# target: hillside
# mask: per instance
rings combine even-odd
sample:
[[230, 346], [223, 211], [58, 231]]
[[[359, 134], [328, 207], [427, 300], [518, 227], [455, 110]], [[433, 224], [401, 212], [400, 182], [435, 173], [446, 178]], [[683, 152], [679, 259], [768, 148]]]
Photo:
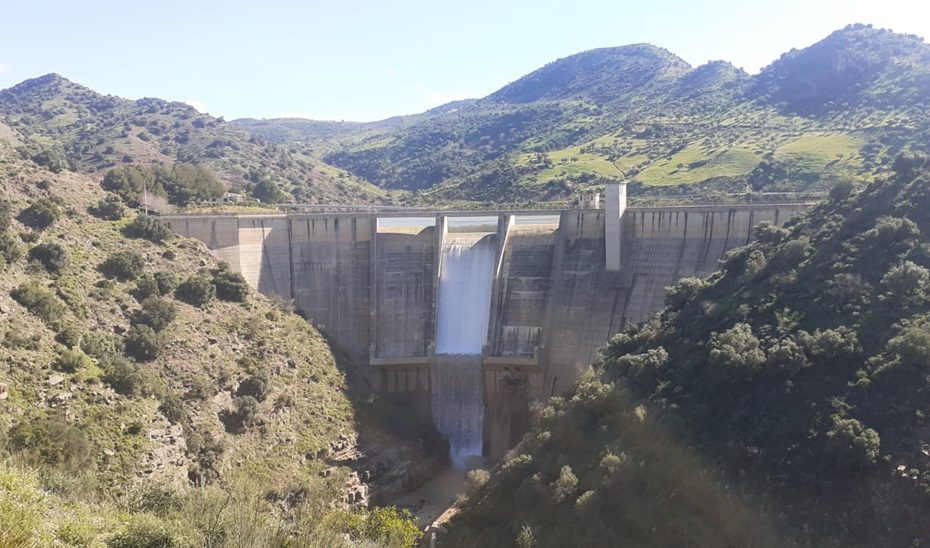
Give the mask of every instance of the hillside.
[[288, 192], [293, 202], [377, 202], [384, 199], [384, 193], [323, 162], [304, 146], [276, 144], [251, 135], [231, 123], [203, 114], [187, 104], [147, 98], [134, 101], [103, 95], [53, 73], [23, 82], [0, 92], [0, 123], [5, 130], [0, 132], [0, 138], [17, 145], [22, 155], [56, 171], [68, 170], [101, 176], [104, 171], [117, 165], [184, 162], [204, 164], [216, 173], [232, 191], [243, 191], [264, 179], [270, 179]]
[[598, 189], [608, 180], [630, 179], [633, 197], [755, 191], [825, 191], [838, 181], [864, 182], [889, 170], [891, 161], [901, 150], [925, 149], [930, 139], [930, 122], [926, 106], [930, 96], [930, 47], [919, 38], [854, 24], [805, 49], [789, 52], [753, 77], [721, 60], [693, 68], [667, 50], [644, 44], [592, 50], [557, 60], [481, 99], [460, 101], [416, 115], [375, 123], [350, 125], [291, 120], [244, 121], [239, 125], [257, 135], [283, 142], [316, 139], [323, 160], [381, 188], [417, 191], [414, 201], [439, 204], [454, 201], [526, 202], [566, 198], [581, 190]]
[[731, 252], [717, 273], [705, 279], [685, 279], [667, 291], [668, 307], [655, 317], [616, 336], [569, 397], [552, 399], [539, 413], [535, 428], [471, 497], [453, 523], [446, 541], [457, 546], [517, 545], [550, 546], [580, 545], [695, 546], [797, 545], [808, 546], [917, 546], [930, 541], [925, 515], [930, 504], [930, 431], [927, 423], [930, 304], [930, 159], [899, 157], [889, 178], [880, 178], [857, 193], [850, 184], [835, 187], [828, 201], [784, 228], [761, 225], [757, 242]]
[[0, 546], [228, 546], [284, 544], [339, 546], [349, 538], [398, 546], [411, 544], [409, 520], [390, 509], [351, 512], [330, 504], [344, 500], [346, 487], [360, 488], [354, 473], [339, 456], [373, 435], [402, 452], [405, 441], [378, 430], [364, 402], [350, 400], [350, 387], [323, 337], [287, 306], [251, 292], [241, 277], [221, 268], [202, 244], [174, 236], [156, 220], [135, 215], [104, 194], [96, 180], [66, 170], [56, 174], [20, 157], [11, 147], [0, 142], [0, 355]]

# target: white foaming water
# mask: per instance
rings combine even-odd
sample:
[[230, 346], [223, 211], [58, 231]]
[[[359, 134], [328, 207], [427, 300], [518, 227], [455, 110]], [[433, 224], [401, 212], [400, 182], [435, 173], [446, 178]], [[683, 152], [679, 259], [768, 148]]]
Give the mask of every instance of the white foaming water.
[[433, 377], [432, 396], [432, 413], [438, 430], [448, 437], [450, 447], [450, 458], [456, 467], [465, 468], [469, 458], [482, 455], [483, 419], [481, 352], [487, 339], [495, 249], [492, 239], [488, 238], [473, 244], [453, 240], [443, 247], [438, 293], [436, 361]]
[[454, 466], [460, 469], [465, 469], [470, 458], [482, 456], [483, 442], [483, 418], [484, 408], [481, 395], [481, 384], [482, 380], [480, 356], [438, 356], [433, 370], [432, 411], [436, 428], [448, 438], [450, 449], [449, 455]]
[[437, 336], [436, 354], [480, 355], [487, 338], [495, 249], [490, 239], [484, 239], [478, 243], [470, 245], [453, 240], [443, 247], [438, 293]]

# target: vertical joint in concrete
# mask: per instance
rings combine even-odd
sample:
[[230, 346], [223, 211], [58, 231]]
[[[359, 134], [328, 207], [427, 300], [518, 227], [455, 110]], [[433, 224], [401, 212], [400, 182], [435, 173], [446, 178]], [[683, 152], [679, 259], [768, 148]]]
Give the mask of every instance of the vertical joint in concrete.
[[622, 218], [626, 208], [626, 182], [612, 183], [607, 185], [605, 195], [605, 249], [606, 271], [618, 272], [621, 266]]

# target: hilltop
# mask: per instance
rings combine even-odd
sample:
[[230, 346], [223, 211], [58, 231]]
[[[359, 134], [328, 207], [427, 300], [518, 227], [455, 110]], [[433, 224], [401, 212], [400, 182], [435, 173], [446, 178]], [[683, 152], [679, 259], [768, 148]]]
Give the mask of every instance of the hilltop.
[[730, 252], [718, 272], [707, 278], [687, 278], [667, 290], [667, 309], [613, 338], [570, 396], [552, 398], [520, 445], [489, 476], [473, 475], [474, 492], [452, 524], [447, 542], [457, 546], [518, 545], [757, 546], [922, 546], [930, 537], [925, 517], [930, 501], [930, 433], [927, 426], [930, 307], [930, 160], [903, 156], [895, 161], [892, 173], [855, 192], [850, 183], [835, 187], [827, 201], [784, 227], [760, 225], [756, 242]]
[[322, 161], [306, 149], [272, 143], [248, 133], [232, 123], [199, 112], [187, 104], [147, 98], [134, 101], [98, 93], [56, 74], [48, 74], [0, 91], [0, 138], [16, 146], [21, 154], [56, 172], [67, 170], [99, 176], [112, 167], [127, 164], [168, 164], [177, 162], [203, 164], [216, 173], [231, 191], [246, 191], [263, 180], [273, 181], [290, 195], [290, 201], [305, 202], [335, 201], [348, 202], [379, 202], [385, 198], [383, 192]]
[[238, 121], [238, 125], [258, 135], [273, 136], [281, 142], [312, 138], [320, 140], [323, 160], [381, 188], [415, 191], [419, 202], [480, 201], [515, 202], [566, 198], [579, 191], [600, 188], [609, 180], [631, 180], [633, 196], [725, 192], [826, 190], [839, 181], [864, 182], [889, 170], [892, 159], [902, 150], [926, 148], [930, 135], [926, 104], [930, 101], [930, 47], [918, 37], [853, 24], [804, 49], [788, 52], [755, 76], [720, 60], [695, 68], [666, 50], [646, 44], [591, 50], [554, 61], [483, 98], [456, 102], [421, 114], [369, 124], [331, 125], [295, 120]]

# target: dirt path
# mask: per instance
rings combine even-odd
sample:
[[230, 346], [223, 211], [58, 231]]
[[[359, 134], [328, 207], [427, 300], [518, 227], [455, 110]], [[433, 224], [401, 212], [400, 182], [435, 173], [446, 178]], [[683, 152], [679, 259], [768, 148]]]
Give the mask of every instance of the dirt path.
[[421, 529], [431, 526], [436, 526], [446, 522], [455, 513], [454, 504], [459, 494], [464, 492], [466, 472], [450, 466], [438, 475], [416, 490], [391, 502], [398, 507], [409, 509], [417, 518]]

